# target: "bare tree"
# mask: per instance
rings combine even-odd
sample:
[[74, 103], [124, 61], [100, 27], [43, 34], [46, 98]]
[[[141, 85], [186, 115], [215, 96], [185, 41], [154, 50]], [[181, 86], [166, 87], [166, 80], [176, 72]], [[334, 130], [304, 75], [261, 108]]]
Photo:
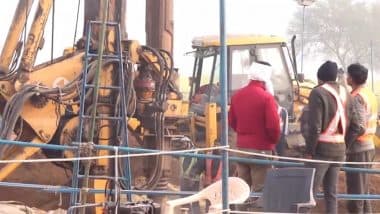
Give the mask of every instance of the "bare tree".
[[[360, 62], [368, 65], [370, 61], [370, 56], [371, 40], [374, 48], [380, 50], [380, 41], [376, 42], [380, 35], [380, 28], [376, 26], [376, 21], [380, 19], [380, 3], [369, 3], [364, 1], [350, 0], [320, 0], [306, 9], [306, 13], [304, 39], [305, 54], [316, 53], [336, 58], [344, 69], [349, 63], [356, 62]], [[289, 26], [288, 31], [289, 35], [301, 34], [302, 30], [302, 7], [295, 14]], [[380, 53], [375, 55], [375, 57], [380, 57]], [[372, 60], [375, 62], [380, 60]]]

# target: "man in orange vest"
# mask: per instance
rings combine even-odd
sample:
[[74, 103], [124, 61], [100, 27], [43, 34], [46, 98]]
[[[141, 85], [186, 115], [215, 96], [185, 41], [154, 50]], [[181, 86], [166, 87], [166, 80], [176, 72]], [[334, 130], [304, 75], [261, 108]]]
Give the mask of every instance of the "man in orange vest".
[[[357, 121], [353, 118], [352, 101], [350, 95], [345, 88], [336, 82], [338, 70], [336, 62], [327, 61], [319, 67], [317, 74], [319, 85], [312, 90], [309, 97], [309, 103], [308, 105], [310, 114], [308, 116], [308, 133], [306, 136], [306, 152], [305, 157], [317, 160], [332, 161], [344, 161], [345, 157], [346, 147], [344, 138], [348, 127], [355, 125]], [[336, 192], [339, 172], [341, 164], [319, 163], [312, 163], [307, 165], [316, 169], [313, 188], [315, 195], [323, 182], [323, 187], [326, 209], [326, 213], [337, 213], [337, 201]]]
[[[365, 87], [365, 85], [368, 75], [368, 70], [362, 65], [358, 63], [354, 64], [351, 64], [348, 68], [347, 82], [352, 88], [351, 94], [359, 107], [361, 115], [363, 119], [363, 125], [362, 123], [363, 130], [361, 133], [354, 130], [349, 130], [346, 137], [347, 153], [347, 161], [352, 162], [369, 162], [373, 161], [375, 154], [374, 136], [376, 131], [378, 106], [376, 97], [372, 91]], [[369, 190], [369, 182], [367, 173], [351, 172], [346, 172], [347, 192], [349, 194], [368, 194]], [[372, 213], [370, 201], [366, 200], [355, 200], [353, 201], [348, 201], [347, 206], [349, 213]], [[371, 168], [372, 165], [355, 165], [352, 167]]]

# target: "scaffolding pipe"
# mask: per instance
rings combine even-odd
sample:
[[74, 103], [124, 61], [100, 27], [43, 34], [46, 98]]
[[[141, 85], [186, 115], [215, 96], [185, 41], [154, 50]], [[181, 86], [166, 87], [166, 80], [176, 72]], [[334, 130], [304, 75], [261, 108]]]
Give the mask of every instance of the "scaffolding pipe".
[[[0, 186], [13, 187], [20, 187], [24, 188], [37, 189], [48, 192], [57, 193], [67, 193], [80, 192], [79, 188], [64, 187], [58, 186], [45, 185], [33, 184], [15, 183], [11, 182], [0, 182]], [[128, 194], [133, 193], [131, 194], [152, 195], [172, 195], [187, 196], [195, 194], [197, 192], [189, 191], [181, 191], [177, 192], [171, 191], [158, 191], [152, 190], [154, 191], [144, 190], [121, 190], [120, 194]], [[349, 200], [380, 200], [380, 194], [337, 194], [338, 199]], [[88, 189], [88, 193], [93, 194], [104, 194], [105, 190], [104, 189]], [[258, 197], [262, 196], [262, 192], [253, 192], [249, 195], [252, 197]], [[323, 198], [323, 193], [317, 193], [317, 198]], [[106, 190], [108, 194], [114, 192], [111, 190]]]
[[78, 148], [74, 146], [60, 145], [49, 144], [35, 143], [19, 141], [14, 141], [10, 140], [0, 139], [0, 145], [4, 144], [5, 145], [12, 145], [24, 147], [31, 147], [45, 149], [54, 150], [58, 150], [62, 151], [67, 150], [75, 150]]
[[[260, 164], [269, 164], [277, 166], [294, 167], [300, 167], [304, 166], [304, 163], [296, 162], [285, 161], [275, 160], [270, 160], [249, 158], [243, 158], [232, 156], [228, 160], [235, 162], [253, 163]], [[75, 150], [79, 149], [75, 146], [56, 145], [36, 143], [24, 142], [0, 139], [0, 144], [7, 144], [19, 146], [34, 147], [45, 149], [58, 150], [62, 151], [65, 150]], [[178, 153], [174, 154], [163, 154], [166, 155], [171, 155], [179, 157], [194, 157], [204, 159], [222, 159], [223, 157], [219, 155], [214, 155], [187, 153]], [[371, 169], [351, 167], [346, 166], [341, 168], [342, 171], [351, 172], [359, 172], [371, 174], [380, 174], [380, 169]], [[142, 153], [152, 153], [159, 152], [159, 150], [146, 149], [126, 147], [118, 147], [119, 151], [127, 152]], [[100, 150], [115, 150], [114, 146], [99, 145], [95, 145], [94, 148]]]
[[[222, 145], [224, 146], [228, 145], [228, 128], [227, 119], [228, 121], [227, 112], [227, 107], [228, 103], [227, 92], [228, 87], [227, 80], [227, 60], [226, 62], [227, 56], [226, 38], [225, 17], [225, 0], [220, 0], [219, 4], [220, 24], [220, 81], [221, 89], [220, 87], [221, 97], [221, 126], [222, 124], [221, 139]], [[229, 208], [228, 195], [228, 178], [229, 170], [228, 151], [224, 150], [222, 152], [222, 164], [223, 168], [222, 173], [222, 197], [223, 207], [222, 205], [223, 210], [227, 210]]]
[[[102, 69], [102, 64], [104, 49], [104, 43], [106, 35], [106, 23], [108, 15], [108, 0], [103, 0], [102, 3], [102, 17], [101, 32], [99, 36], [98, 59], [97, 63], [97, 67], [95, 75], [95, 83], [93, 95], [93, 103], [94, 107], [92, 112], [92, 116], [90, 126], [90, 137], [89, 135], [90, 142], [93, 142], [96, 122], [97, 110], [98, 99], [99, 93], [100, 78], [100, 73]], [[89, 182], [89, 178], [88, 178], [90, 171], [91, 165], [91, 161], [85, 161], [84, 166], [84, 177], [82, 187], [84, 189], [88, 188]], [[87, 192], [83, 190], [80, 194], [80, 200], [82, 205], [86, 204], [87, 200]], [[85, 214], [85, 208], [81, 208], [80, 211], [81, 214]]]

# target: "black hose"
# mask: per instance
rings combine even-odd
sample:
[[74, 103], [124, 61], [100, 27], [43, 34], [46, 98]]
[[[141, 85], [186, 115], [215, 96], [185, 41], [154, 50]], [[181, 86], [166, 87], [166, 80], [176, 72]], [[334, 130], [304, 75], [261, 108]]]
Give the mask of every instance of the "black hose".
[[[33, 96], [39, 93], [37, 86], [33, 85], [28, 85], [23, 88], [17, 93], [12, 96], [5, 106], [3, 113], [3, 118], [0, 125], [0, 139], [10, 139], [16, 124], [20, 117], [22, 110], [22, 108], [27, 100], [28, 100]], [[7, 153], [11, 147], [15, 147], [12, 145], [0, 145], [0, 158], [5, 160]]]
[[[169, 53], [162, 51], [158, 51], [150, 47], [144, 46], [145, 49], [151, 51], [153, 55], [157, 58], [157, 63], [159, 64], [160, 84], [156, 93], [155, 104], [163, 109], [163, 105], [166, 99], [166, 94], [169, 82], [173, 69], [172, 64], [173, 66], [172, 60]], [[161, 150], [166, 150], [165, 146], [164, 137], [164, 113], [161, 111], [154, 113], [155, 126], [155, 130], [156, 138], [155, 136], [156, 145], [156, 149]], [[155, 165], [154, 170], [146, 185], [143, 187], [146, 189], [155, 189], [163, 175], [163, 156], [157, 156]], [[164, 55], [168, 55], [171, 61], [169, 66], [166, 60]]]

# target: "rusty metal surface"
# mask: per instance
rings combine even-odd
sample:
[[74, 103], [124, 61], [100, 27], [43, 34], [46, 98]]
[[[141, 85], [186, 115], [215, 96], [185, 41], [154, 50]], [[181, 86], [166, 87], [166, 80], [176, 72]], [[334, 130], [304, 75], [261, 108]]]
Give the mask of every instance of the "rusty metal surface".
[[[45, 88], [49, 89], [60, 88], [72, 81], [83, 71], [83, 54], [80, 50], [66, 56], [35, 67], [34, 63], [43, 34], [44, 29], [52, 4], [52, 0], [40, 0], [28, 39], [25, 52], [22, 57], [22, 69], [25, 76], [24, 81], [17, 81], [15, 85], [9, 85], [9, 90], [2, 91], [4, 101], [8, 100], [10, 96], [17, 92], [16, 85], [20, 88], [29, 83], [39, 83]], [[28, 100], [24, 105], [24, 110], [21, 115], [30, 131], [26, 134], [31, 138], [37, 138], [46, 143], [56, 143], [57, 138], [62, 132], [60, 125], [64, 126], [66, 120], [77, 113], [74, 108], [64, 113], [65, 108], [59, 104], [63, 101], [55, 99], [37, 107]], [[143, 125], [144, 132], [153, 136], [145, 137], [137, 136], [139, 133], [129, 133], [129, 146], [157, 149], [170, 150], [170, 145], [164, 134], [164, 120], [163, 113], [166, 107], [164, 103], [166, 96], [155, 96], [151, 98], [159, 100], [152, 103], [140, 103], [150, 111], [143, 112], [140, 118], [148, 118]], [[8, 170], [5, 181], [53, 185], [65, 185], [70, 186], [71, 172], [52, 163], [42, 163], [40, 164], [24, 164]], [[147, 8], [152, 8], [147, 12], [151, 25], [148, 32], [152, 46], [172, 52], [173, 44], [172, 0], [159, 1], [147, 1]], [[146, 186], [149, 178], [153, 181], [151, 185], [165, 190], [170, 175], [171, 164], [171, 158], [150, 158], [136, 157], [131, 160], [133, 181], [136, 186]], [[136, 57], [144, 66], [139, 66], [139, 72], [148, 72], [155, 76], [152, 80], [161, 85], [159, 93], [165, 94], [172, 69], [172, 58], [165, 53], [149, 48], [136, 47]], [[42, 193], [36, 190], [27, 189], [7, 188], [0, 187], [1, 192], [9, 191], [9, 195], [0, 194], [0, 200], [20, 200], [29, 205], [49, 209], [56, 208], [59, 195], [48, 193]], [[126, 0], [109, 0], [108, 11], [107, 21], [121, 22], [121, 34], [125, 33], [125, 14]], [[114, 115], [115, 94], [107, 89], [101, 89], [99, 95], [100, 103], [105, 106], [98, 106], [100, 114], [110, 116]], [[98, 144], [117, 145], [114, 135], [113, 124], [101, 120], [98, 127], [99, 135]], [[97, 0], [85, 0], [85, 22], [92, 20], [100, 20], [102, 8]], [[116, 69], [114, 65], [106, 65], [100, 77], [100, 86], [115, 85], [116, 78], [115, 73]], [[115, 30], [108, 27], [106, 35], [106, 54], [111, 55], [117, 42], [115, 38]], [[104, 167], [104, 174], [113, 175], [112, 161], [98, 161], [97, 165]], [[100, 27], [91, 36], [91, 52], [95, 50], [98, 46]], [[33, 151], [22, 159], [37, 158], [47, 158], [40, 150]], [[73, 104], [71, 99], [78, 98], [73, 96], [65, 104], [73, 108], [78, 104]], [[75, 124], [69, 124], [70, 132], [74, 132]], [[153, 119], [153, 112], [158, 112], [161, 116]], [[160, 128], [156, 131], [155, 122]], [[157, 16], [163, 17], [157, 20]], [[142, 54], [143, 50], [147, 54]], [[5, 166], [0, 166], [0, 170]], [[102, 185], [96, 187], [101, 188]]]
[[147, 32], [146, 39], [147, 45], [154, 48], [163, 49], [170, 52], [172, 55], [173, 51], [173, 7], [173, 0], [146, 0], [146, 34]]
[[[107, 21], [114, 22], [119, 22], [120, 26], [121, 38], [126, 39], [127, 38], [126, 27], [126, 4], [127, 0], [110, 0], [108, 8], [108, 16]], [[83, 27], [84, 25], [83, 34], [83, 38], [86, 34], [86, 24], [90, 21], [100, 21], [102, 18], [101, 12], [103, 9], [101, 6], [100, 1], [88, 0], [84, 0], [84, 17], [83, 22], [84, 20]], [[100, 25], [98, 26], [93, 26], [93, 36], [94, 42], [95, 44], [99, 36], [99, 29]], [[112, 29], [108, 29], [107, 35], [107, 40], [109, 40], [110, 30]], [[112, 43], [112, 41], [107, 41], [107, 43]]]

